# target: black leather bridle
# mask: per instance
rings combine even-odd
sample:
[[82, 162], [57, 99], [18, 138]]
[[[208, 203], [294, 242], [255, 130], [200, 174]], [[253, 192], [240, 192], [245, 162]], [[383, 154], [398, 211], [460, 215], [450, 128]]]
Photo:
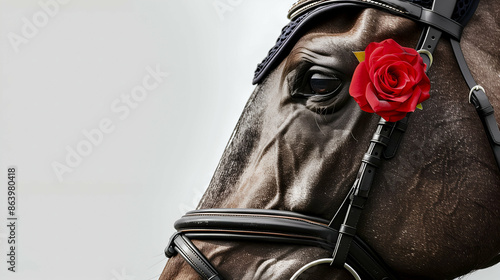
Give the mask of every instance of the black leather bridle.
[[[376, 253], [356, 235], [357, 224], [368, 196], [376, 172], [383, 160], [394, 157], [408, 124], [409, 115], [402, 120], [395, 123], [380, 120], [369, 147], [363, 158], [357, 177], [346, 198], [331, 221], [285, 211], [254, 209], [203, 209], [189, 212], [174, 224], [177, 232], [173, 235], [165, 251], [167, 258], [179, 254], [205, 279], [212, 280], [223, 279], [216, 269], [190, 240], [237, 240], [257, 242], [274, 242], [312, 246], [316, 246], [332, 251], [332, 258], [326, 260], [336, 267], [345, 267], [358, 279], [388, 280], [396, 278]], [[476, 84], [468, 68], [459, 44], [463, 28], [472, 16], [478, 5], [479, 0], [450, 0], [442, 1], [420, 0], [409, 1], [395, 0], [299, 0], [288, 13], [291, 21], [284, 29], [276, 44], [256, 70], [254, 83], [260, 83], [269, 73], [286, 55], [305, 29], [318, 17], [329, 13], [341, 7], [369, 7], [382, 9], [391, 13], [408, 18], [423, 24], [424, 29], [416, 48], [423, 58], [429, 69], [432, 63], [432, 55], [442, 35], [449, 40], [461, 71], [470, 91], [468, 96], [469, 102], [473, 104], [482, 122], [498, 166], [500, 167], [500, 135], [493, 108], [482, 87]]]

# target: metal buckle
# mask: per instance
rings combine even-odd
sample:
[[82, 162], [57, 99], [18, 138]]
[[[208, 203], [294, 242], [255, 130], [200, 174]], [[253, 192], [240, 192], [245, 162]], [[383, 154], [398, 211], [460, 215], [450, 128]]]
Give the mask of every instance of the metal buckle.
[[421, 49], [417, 51], [421, 56], [424, 55], [426, 55], [429, 59], [429, 66], [428, 64], [426, 70], [430, 68], [433, 63], [433, 56], [431, 52], [425, 49]]
[[[305, 272], [307, 270], [315, 266], [322, 264], [330, 264], [333, 260], [333, 258], [325, 258], [323, 259], [319, 259], [311, 262], [305, 265], [298, 270], [290, 279], [291, 280], [297, 280], [299, 276]], [[359, 275], [351, 266], [346, 263], [345, 262], [344, 267], [356, 280], [361, 280], [360, 276]]]
[[483, 90], [481, 91], [486, 92], [484, 88], [482, 86], [478, 85], [477, 85], [473, 87], [472, 87], [469, 93], [469, 103], [472, 103], [471, 100], [472, 95], [474, 91], [476, 91]]

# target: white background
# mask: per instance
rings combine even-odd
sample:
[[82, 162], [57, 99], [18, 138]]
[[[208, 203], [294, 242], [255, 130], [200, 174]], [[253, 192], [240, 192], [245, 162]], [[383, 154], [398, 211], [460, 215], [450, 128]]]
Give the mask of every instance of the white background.
[[[193, 209], [208, 184], [233, 128], [253, 88], [251, 84], [254, 68], [265, 56], [287, 22], [286, 12], [293, 1], [237, 0], [132, 1], [120, 0], [66, 0], [67, 4], [46, 0], [0, 0], [0, 179], [0, 221], [0, 279], [142, 280], [157, 279], [166, 261], [162, 251], [173, 231], [173, 223], [184, 211]], [[17, 167], [17, 273], [7, 271], [6, 257], [8, 246], [6, 173], [9, 166]], [[122, 96], [130, 96], [149, 74], [147, 67], [169, 74], [137, 102], [129, 103], [130, 113], [117, 112], [117, 106], [125, 106]], [[92, 144], [82, 131], [95, 132], [103, 120], [113, 127]], [[465, 279], [497, 279], [500, 273], [498, 269], [469, 276]], [[53, 166], [68, 166], [57, 175]], [[84, 151], [80, 159], [69, 151]], [[42, 3], [59, 3], [45, 10]]]

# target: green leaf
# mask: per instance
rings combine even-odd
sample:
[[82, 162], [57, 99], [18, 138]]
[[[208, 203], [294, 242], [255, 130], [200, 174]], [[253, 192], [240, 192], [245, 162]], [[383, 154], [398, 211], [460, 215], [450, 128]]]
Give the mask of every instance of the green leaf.
[[363, 62], [365, 59], [365, 52], [363, 51], [357, 51], [352, 53], [355, 55], [359, 62]]

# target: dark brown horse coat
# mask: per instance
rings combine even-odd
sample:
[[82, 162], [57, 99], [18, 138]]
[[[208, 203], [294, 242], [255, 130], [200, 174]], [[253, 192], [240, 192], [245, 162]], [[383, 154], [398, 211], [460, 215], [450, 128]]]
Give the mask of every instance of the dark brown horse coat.
[[[412, 21], [373, 9], [349, 9], [339, 10], [327, 20], [320, 22], [298, 41], [289, 54], [269, 76], [257, 87], [250, 98], [199, 208], [250, 208], [281, 209], [331, 219], [353, 182], [379, 117], [362, 111], [348, 93], [349, 82], [357, 62], [351, 51], [362, 50], [371, 42], [392, 38], [405, 47], [415, 47], [422, 27]], [[383, 259], [400, 279], [450, 279], [492, 264], [500, 252], [500, 172], [492, 155], [485, 133], [473, 107], [467, 101], [468, 89], [458, 69], [449, 44], [442, 40], [434, 54], [434, 64], [428, 74], [432, 83], [431, 98], [423, 104], [424, 110], [413, 113], [410, 125], [396, 158], [385, 162], [377, 175], [358, 233]], [[244, 242], [194, 242], [226, 279], [287, 279], [303, 265], [315, 259], [327, 257], [331, 254], [320, 248]], [[494, 107], [500, 110], [500, 1], [482, 0], [476, 13], [464, 32], [461, 44], [470, 68], [477, 82], [484, 87]], [[302, 83], [299, 68], [306, 64], [336, 71], [343, 79], [343, 89], [336, 98], [323, 100], [293, 98], [290, 92], [300, 89]], [[168, 263], [160, 280], [200, 278], [180, 257], [173, 257]], [[325, 266], [314, 270], [310, 279], [352, 279], [345, 272]]]

